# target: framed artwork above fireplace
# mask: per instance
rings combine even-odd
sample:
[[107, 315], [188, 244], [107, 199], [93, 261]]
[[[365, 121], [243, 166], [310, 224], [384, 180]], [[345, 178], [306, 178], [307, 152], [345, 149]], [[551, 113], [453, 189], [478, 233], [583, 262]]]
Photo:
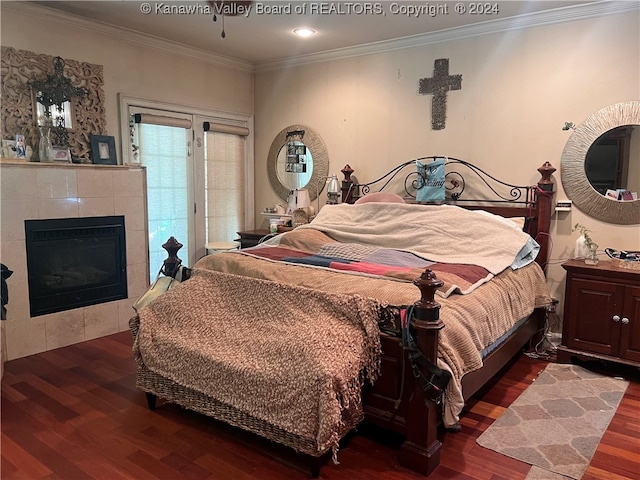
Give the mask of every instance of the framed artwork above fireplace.
[[[38, 113], [36, 95], [28, 82], [51, 74], [54, 70], [55, 56], [35, 53], [30, 51], [1, 46], [1, 64], [2, 74], [0, 94], [2, 98], [2, 139], [13, 139], [17, 133], [25, 136], [26, 144], [36, 152], [39, 138], [38, 127]], [[69, 103], [71, 128], [67, 128], [70, 152], [73, 159], [90, 159], [91, 149], [90, 134], [106, 134], [105, 95], [104, 91], [103, 66], [64, 58], [64, 76], [69, 78], [75, 86], [85, 89], [87, 94], [80, 97], [74, 97]]]

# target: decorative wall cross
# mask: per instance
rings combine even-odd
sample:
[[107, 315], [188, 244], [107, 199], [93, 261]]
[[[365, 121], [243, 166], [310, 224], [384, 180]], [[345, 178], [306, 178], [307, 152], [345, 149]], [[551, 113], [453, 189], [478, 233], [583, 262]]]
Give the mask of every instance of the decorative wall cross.
[[47, 75], [46, 79], [32, 79], [27, 82], [30, 87], [34, 90], [37, 102], [44, 106], [45, 117], [50, 120], [52, 116], [51, 108], [55, 107], [58, 114], [56, 118], [56, 124], [54, 128], [56, 139], [53, 145], [69, 147], [69, 136], [62, 113], [64, 110], [64, 104], [68, 102], [70, 109], [72, 97], [81, 97], [89, 94], [89, 90], [83, 87], [73, 87], [71, 79], [64, 76], [64, 71], [65, 61], [58, 56], [53, 59], [54, 73]]
[[423, 95], [432, 94], [432, 130], [441, 130], [445, 128], [446, 120], [446, 108], [447, 92], [450, 90], [461, 90], [462, 74], [449, 75], [449, 59], [436, 59], [434, 63], [434, 72], [432, 78], [424, 78], [419, 80], [419, 94]]

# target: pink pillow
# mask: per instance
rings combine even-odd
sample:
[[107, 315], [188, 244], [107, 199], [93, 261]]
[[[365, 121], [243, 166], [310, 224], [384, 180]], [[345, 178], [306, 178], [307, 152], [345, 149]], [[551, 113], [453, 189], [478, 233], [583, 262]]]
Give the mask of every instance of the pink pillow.
[[395, 203], [406, 203], [402, 197], [394, 193], [382, 192], [373, 192], [375, 193], [368, 194], [358, 199], [354, 204], [360, 204], [372, 202]]

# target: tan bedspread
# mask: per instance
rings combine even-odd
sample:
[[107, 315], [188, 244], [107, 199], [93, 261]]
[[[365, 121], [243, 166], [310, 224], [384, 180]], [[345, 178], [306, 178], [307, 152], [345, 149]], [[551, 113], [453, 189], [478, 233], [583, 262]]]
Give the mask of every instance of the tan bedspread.
[[359, 296], [325, 292], [195, 268], [192, 278], [169, 291], [139, 312], [139, 328], [134, 345], [135, 358], [152, 371], [186, 387], [196, 390], [245, 413], [307, 440], [315, 447], [303, 453], [318, 455], [337, 445], [339, 438], [362, 419], [360, 392], [366, 377], [372, 382], [376, 379], [379, 367], [380, 335], [377, 323], [383, 309], [380, 302]]
[[[463, 405], [460, 381], [463, 375], [482, 367], [481, 351], [510, 329], [517, 321], [531, 314], [535, 307], [548, 304], [549, 296], [544, 274], [538, 265], [534, 263], [515, 271], [507, 269], [468, 295], [453, 295], [447, 298], [437, 298], [442, 307], [440, 316], [446, 327], [440, 332], [439, 362], [453, 373], [453, 379], [445, 397], [445, 423], [449, 425], [456, 422]], [[372, 298], [386, 305], [411, 305], [420, 298], [420, 291], [412, 283], [380, 278], [360, 276], [301, 265], [284, 265], [235, 253], [223, 253], [205, 257], [198, 262], [196, 267], [214, 270], [316, 289], [328, 292]], [[318, 242], [324, 241], [324, 235], [317, 231]]]

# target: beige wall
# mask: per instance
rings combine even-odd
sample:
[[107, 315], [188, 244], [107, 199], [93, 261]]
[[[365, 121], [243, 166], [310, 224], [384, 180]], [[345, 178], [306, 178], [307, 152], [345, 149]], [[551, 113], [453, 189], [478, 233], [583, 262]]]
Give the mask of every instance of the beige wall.
[[[371, 181], [397, 164], [419, 156], [442, 154], [468, 160], [511, 182], [528, 185], [538, 180], [536, 168], [548, 160], [558, 169], [554, 177], [558, 185], [557, 199], [566, 199], [560, 180], [560, 157], [571, 132], [561, 131], [565, 121], [580, 123], [589, 115], [609, 104], [640, 98], [640, 40], [637, 14], [611, 16], [488, 35], [376, 54], [257, 73], [255, 82], [256, 158], [256, 212], [278, 201], [266, 178], [266, 156], [272, 140], [287, 125], [299, 123], [309, 125], [323, 138], [329, 153], [330, 173], [337, 173], [347, 162], [353, 167], [360, 181]], [[589, 226], [601, 247], [640, 249], [639, 226], [617, 226], [590, 219], [574, 207], [572, 212], [555, 214], [552, 226], [552, 263], [549, 269], [549, 283], [553, 294], [562, 300], [565, 275], [559, 264], [572, 254], [576, 234], [571, 233], [572, 224], [579, 222]], [[450, 58], [450, 74], [463, 74], [462, 90], [449, 92], [446, 130], [432, 131], [430, 123], [431, 97], [417, 95], [419, 78], [432, 77], [434, 59]]]

